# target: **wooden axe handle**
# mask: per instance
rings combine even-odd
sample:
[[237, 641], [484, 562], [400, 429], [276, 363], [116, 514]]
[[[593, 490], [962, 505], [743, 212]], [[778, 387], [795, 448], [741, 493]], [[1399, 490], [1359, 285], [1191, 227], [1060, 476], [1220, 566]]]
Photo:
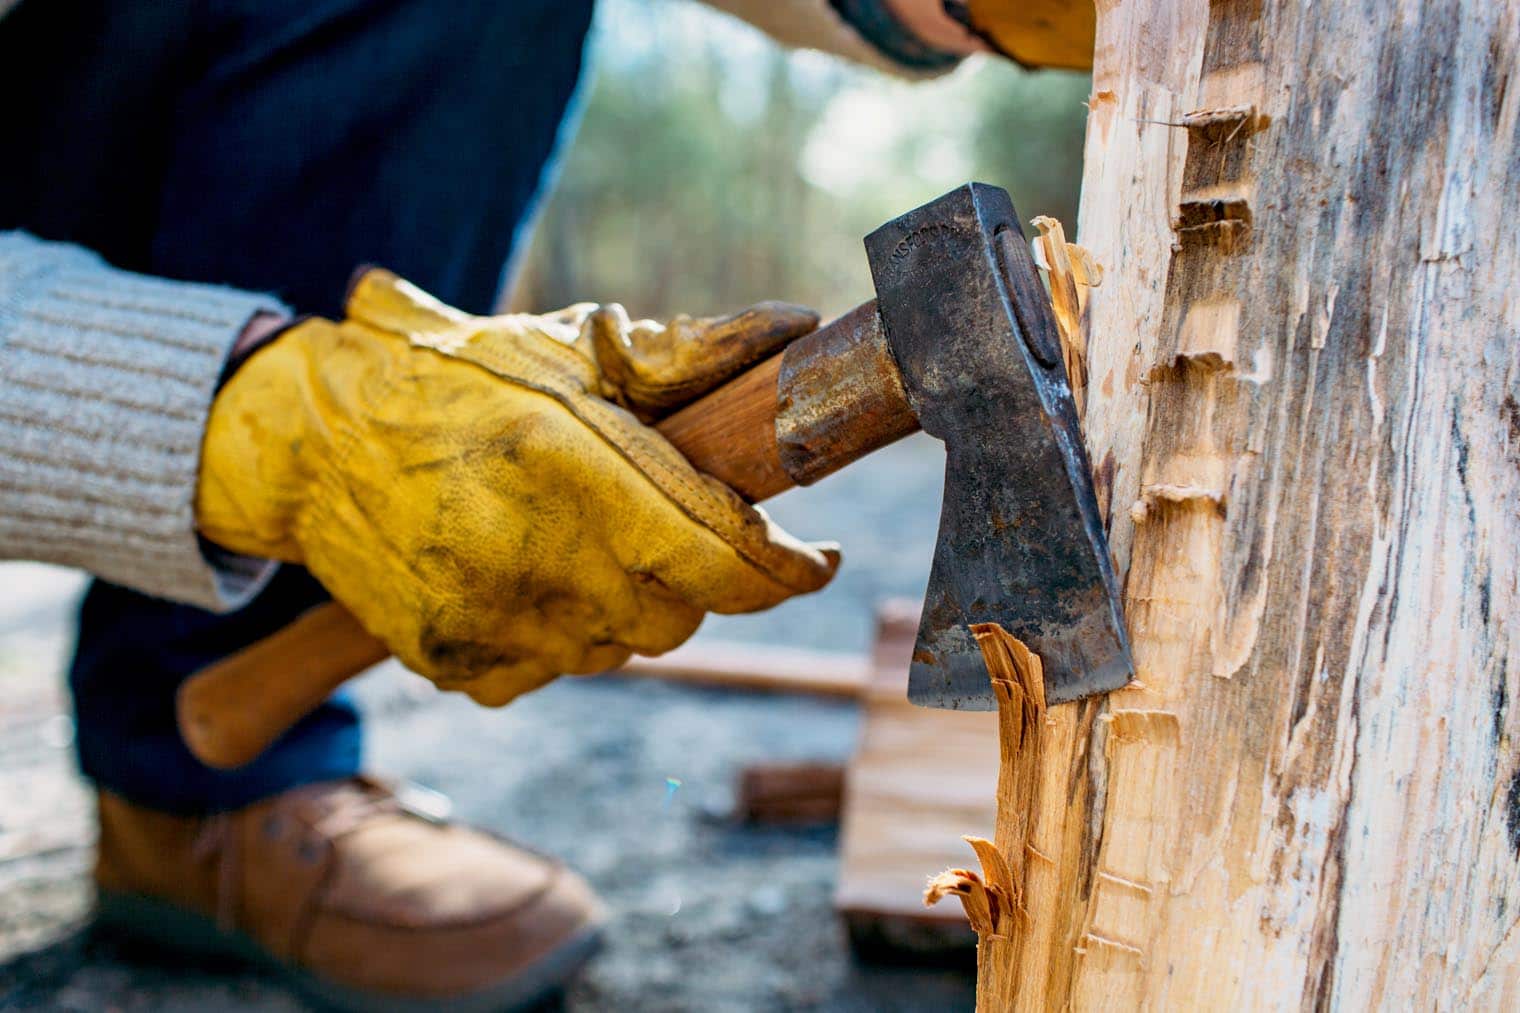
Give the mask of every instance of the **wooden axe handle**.
[[[800, 483], [807, 484], [918, 428], [880, 328], [873, 301], [795, 342], [791, 346], [659, 423], [656, 428], [699, 469], [719, 479], [755, 503]], [[181, 685], [177, 698], [178, 727], [192, 754], [211, 767], [230, 768], [245, 765], [350, 678], [388, 657], [390, 651], [339, 603], [332, 602], [314, 608], [274, 634], [198, 672]]]

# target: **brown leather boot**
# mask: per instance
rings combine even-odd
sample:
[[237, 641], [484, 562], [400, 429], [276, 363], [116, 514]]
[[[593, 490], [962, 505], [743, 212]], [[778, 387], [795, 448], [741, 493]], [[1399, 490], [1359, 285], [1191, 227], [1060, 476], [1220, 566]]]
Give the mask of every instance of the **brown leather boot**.
[[187, 818], [141, 808], [106, 792], [99, 794], [98, 922], [152, 942], [194, 952], [235, 955], [275, 968], [310, 998], [343, 1010], [505, 1010], [533, 1004], [554, 991], [595, 951], [602, 914], [587, 884], [558, 864], [475, 831], [423, 819], [375, 780], [356, 778], [302, 787], [240, 810], [205, 818]]

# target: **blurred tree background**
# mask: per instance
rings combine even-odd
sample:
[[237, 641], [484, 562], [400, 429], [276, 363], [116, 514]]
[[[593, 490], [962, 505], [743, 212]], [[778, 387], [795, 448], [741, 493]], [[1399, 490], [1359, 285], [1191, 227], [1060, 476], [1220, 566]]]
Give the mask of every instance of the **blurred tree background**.
[[1026, 72], [1002, 60], [975, 59], [945, 77], [923, 82], [904, 81], [818, 53], [783, 50], [751, 27], [686, 0], [601, 0], [592, 45], [592, 75], [578, 136], [567, 154], [554, 195], [544, 208], [511, 299], [518, 309], [545, 309], [583, 300], [623, 302], [635, 316], [722, 312], [765, 298], [789, 299], [835, 315], [871, 293], [861, 238], [879, 224], [971, 178], [1007, 187], [1025, 221], [1037, 214], [1053, 214], [1074, 232], [1088, 77], [1068, 72]]

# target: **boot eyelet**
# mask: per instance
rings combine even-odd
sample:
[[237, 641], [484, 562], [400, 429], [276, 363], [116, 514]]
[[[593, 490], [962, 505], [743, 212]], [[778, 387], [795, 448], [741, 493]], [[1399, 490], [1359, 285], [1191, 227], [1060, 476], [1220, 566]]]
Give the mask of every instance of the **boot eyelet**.
[[320, 857], [321, 850], [317, 842], [309, 839], [304, 839], [298, 845], [296, 851], [297, 858], [303, 863], [308, 865], [315, 864]]
[[265, 838], [271, 841], [277, 841], [282, 837], [285, 828], [283, 819], [277, 814], [271, 814], [263, 820], [261, 829]]

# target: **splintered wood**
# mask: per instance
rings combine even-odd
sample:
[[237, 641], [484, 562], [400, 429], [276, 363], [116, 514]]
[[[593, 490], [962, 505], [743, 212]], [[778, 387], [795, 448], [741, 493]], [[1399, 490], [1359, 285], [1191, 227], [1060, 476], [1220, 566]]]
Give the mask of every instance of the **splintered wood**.
[[1037, 215], [1030, 223], [1038, 230], [1034, 245], [1035, 262], [1047, 272], [1053, 311], [1061, 338], [1068, 380], [1079, 420], [1085, 412], [1088, 369], [1087, 331], [1089, 324], [1086, 314], [1090, 290], [1101, 283], [1102, 271], [1084, 247], [1066, 241], [1063, 227], [1055, 218]]
[[[1045, 704], [1042, 662], [1024, 643], [995, 623], [971, 627], [982, 652], [998, 707], [999, 769], [994, 843], [972, 835], [964, 838], [977, 854], [982, 870], [952, 869], [932, 878], [923, 898], [929, 906], [952, 894], [960, 898], [978, 938], [978, 1011], [1059, 1009], [1068, 998], [1061, 986], [1072, 978], [1072, 963], [1089, 948], [1111, 942], [1090, 931], [1077, 932], [1056, 916], [1064, 891], [1076, 890], [1083, 863], [1081, 824], [1066, 817], [1086, 805], [1089, 784], [1067, 785], [1066, 771], [1085, 748], [1098, 707], [1091, 700], [1051, 710]], [[1031, 220], [1038, 233], [1034, 246], [1037, 264], [1045, 270], [1076, 410], [1081, 418], [1086, 400], [1089, 290], [1101, 283], [1102, 270], [1083, 247], [1067, 242], [1058, 221], [1042, 215]]]
[[1051, 774], [1059, 769], [1040, 762], [1048, 750], [1064, 756], [1079, 742], [1078, 729], [1089, 709], [1081, 704], [1048, 710], [1044, 698], [1043, 665], [1025, 644], [994, 623], [972, 626], [987, 666], [998, 709], [1000, 759], [995, 842], [971, 836], [964, 838], [977, 854], [982, 872], [953, 868], [931, 879], [924, 900], [931, 905], [950, 895], [959, 897], [979, 938], [977, 1008], [980, 1013], [1018, 1009], [1038, 1010], [1048, 1006], [1047, 982], [1065, 980], [1063, 965], [1072, 960], [1079, 941], [1060, 939], [1056, 920], [1046, 917], [1059, 901], [1061, 891], [1076, 888], [1071, 876], [1080, 865], [1069, 847], [1077, 840], [1066, 825], [1066, 806], [1059, 803], [1068, 787]]
[[978, 939], [978, 1011], [1009, 1009], [1013, 1003], [1017, 949], [1030, 918], [1024, 903], [1024, 874], [1030, 849], [1029, 832], [1030, 817], [1037, 811], [1037, 773], [1045, 711], [1042, 664], [1024, 644], [994, 623], [972, 627], [985, 659], [998, 708], [1000, 760], [997, 800], [996, 843], [974, 836], [965, 837], [981, 864], [981, 872], [959, 868], [948, 870], [930, 880], [924, 899], [929, 906], [950, 895], [959, 897]]

